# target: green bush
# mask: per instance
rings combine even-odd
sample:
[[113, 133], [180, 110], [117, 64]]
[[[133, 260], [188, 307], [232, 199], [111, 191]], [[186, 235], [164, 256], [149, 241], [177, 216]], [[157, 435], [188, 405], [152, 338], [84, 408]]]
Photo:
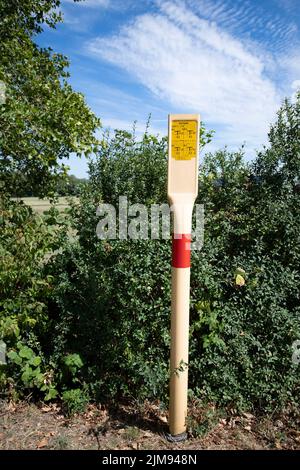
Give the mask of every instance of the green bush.
[[[290, 128], [290, 121], [299, 122], [299, 100], [296, 105], [286, 102], [279, 114], [278, 124], [270, 131], [271, 150], [265, 150], [253, 164], [244, 164], [243, 151], [232, 153], [225, 150], [206, 155], [201, 170], [198, 202], [205, 204], [205, 238], [203, 250], [192, 253], [190, 356], [190, 391], [198, 398], [240, 408], [258, 407], [262, 409], [273, 409], [297, 400], [299, 396], [299, 374], [291, 359], [293, 341], [300, 337], [299, 296], [299, 208], [299, 198], [295, 180], [300, 168], [296, 165], [294, 155], [299, 149], [299, 135], [294, 134], [294, 149], [287, 148], [289, 133], [285, 134], [281, 126]], [[56, 259], [52, 269], [56, 277], [52, 312], [55, 326], [52, 340], [54, 357], [69, 351], [77, 351], [84, 360], [83, 375], [93, 397], [102, 399], [120, 395], [166, 399], [168, 388], [169, 331], [170, 317], [170, 241], [117, 240], [98, 241], [95, 231], [97, 220], [95, 209], [99, 201], [117, 203], [119, 195], [128, 195], [129, 202], [160, 203], [166, 201], [166, 141], [146, 135], [140, 143], [126, 132], [117, 132], [105, 145], [90, 169], [90, 180], [81, 195], [80, 204], [72, 210], [73, 224], [79, 234], [77, 242], [68, 246]], [[280, 190], [270, 176], [270, 151], [274, 162], [277, 158], [276, 180], [281, 182]], [[277, 144], [286, 137], [286, 144]], [[281, 115], [288, 116], [284, 122]]]
[[11, 349], [7, 355], [8, 358], [14, 366], [14, 376], [15, 380], [14, 385], [20, 390], [38, 389], [42, 392], [44, 392], [44, 398], [46, 401], [57, 397], [58, 393], [53, 382], [53, 371], [42, 372], [40, 367], [41, 363], [41, 357], [37, 356], [32, 349], [18, 341], [16, 350]]
[[49, 258], [61, 245], [66, 235], [64, 224], [60, 225], [61, 219], [57, 211], [53, 208], [43, 217], [34, 214], [31, 208], [20, 202], [11, 201], [7, 196], [2, 195], [0, 199], [0, 214], [1, 222], [0, 245], [0, 337], [6, 345], [8, 358], [7, 365], [2, 365], [0, 372], [0, 385], [2, 390], [15, 390], [22, 394], [38, 389], [46, 399], [54, 398], [57, 394], [54, 383], [54, 372], [47, 356], [47, 343], [46, 338], [51, 327], [48, 314], [48, 304], [53, 286], [53, 277], [45, 272], [45, 266]]
[[[99, 240], [96, 235], [97, 218], [96, 207], [101, 202], [117, 204], [119, 196], [127, 195], [130, 203], [140, 202], [147, 205], [166, 202], [166, 139], [146, 135], [139, 141], [128, 132], [117, 131], [112, 137], [104, 139], [102, 149], [90, 167], [90, 181], [82, 187], [79, 202], [72, 206], [67, 220], [76, 236], [68, 239], [66, 227], [60, 225], [54, 212], [41, 222], [25, 207], [4, 210], [4, 230], [1, 236], [4, 263], [2, 267], [1, 334], [8, 346], [9, 365], [3, 367], [6, 386], [12, 381], [19, 390], [41, 390], [42, 379], [62, 396], [68, 413], [82, 410], [88, 399], [102, 400], [128, 396], [138, 399], [157, 398], [166, 401], [168, 396], [171, 256], [170, 240]], [[205, 236], [202, 250], [192, 252], [189, 382], [191, 396], [201, 400], [240, 409], [251, 408], [273, 410], [300, 400], [299, 371], [291, 359], [293, 341], [300, 338], [300, 293], [298, 288], [300, 275], [299, 128], [299, 95], [297, 103], [285, 102], [270, 133], [270, 147], [259, 154], [255, 162], [245, 164], [242, 150], [238, 152], [218, 151], [203, 158], [199, 180], [198, 202], [205, 205]], [[24, 250], [24, 232], [26, 241], [32, 249]], [[50, 236], [53, 227], [60, 235]]]

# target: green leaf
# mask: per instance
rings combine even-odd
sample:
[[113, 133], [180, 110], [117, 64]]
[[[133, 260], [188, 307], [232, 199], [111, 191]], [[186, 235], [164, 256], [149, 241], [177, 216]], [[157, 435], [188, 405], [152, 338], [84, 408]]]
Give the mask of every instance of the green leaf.
[[23, 358], [30, 359], [34, 356], [34, 353], [32, 349], [26, 346], [21, 347], [21, 348], [19, 352], [19, 356]]
[[22, 360], [18, 354], [14, 351], [9, 351], [7, 354], [7, 356], [10, 360], [16, 364], [20, 365], [21, 363], [22, 365]]
[[47, 394], [46, 394], [44, 399], [46, 400], [44, 401], [48, 401], [53, 399], [57, 397], [58, 396], [58, 392], [57, 391], [54, 387], [50, 387]]
[[245, 285], [245, 281], [244, 277], [239, 274], [238, 274], [235, 279], [235, 281], [236, 285], [240, 286], [244, 286]]
[[36, 367], [40, 365], [41, 361], [41, 358], [37, 356], [35, 357], [29, 361], [29, 364]]

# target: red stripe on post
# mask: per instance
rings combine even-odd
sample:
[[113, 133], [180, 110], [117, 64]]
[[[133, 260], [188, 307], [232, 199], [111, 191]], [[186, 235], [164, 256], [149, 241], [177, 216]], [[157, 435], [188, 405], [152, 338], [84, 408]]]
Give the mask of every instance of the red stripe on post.
[[190, 267], [191, 240], [191, 234], [173, 234], [172, 243], [172, 266], [176, 268], [186, 268]]

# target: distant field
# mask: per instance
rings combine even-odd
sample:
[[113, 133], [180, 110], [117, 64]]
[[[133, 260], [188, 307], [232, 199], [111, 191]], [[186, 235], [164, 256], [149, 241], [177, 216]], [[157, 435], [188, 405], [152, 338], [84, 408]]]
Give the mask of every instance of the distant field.
[[[40, 199], [36, 197], [25, 197], [23, 198], [12, 198], [12, 200], [23, 200], [25, 204], [26, 204], [32, 207], [37, 213], [41, 214], [45, 211], [49, 210], [49, 209], [51, 205], [49, 200], [47, 199]], [[70, 198], [62, 197], [60, 197], [55, 205], [58, 209], [62, 211], [69, 206], [69, 202], [68, 201]], [[71, 199], [76, 200], [77, 198], [72, 196]]]

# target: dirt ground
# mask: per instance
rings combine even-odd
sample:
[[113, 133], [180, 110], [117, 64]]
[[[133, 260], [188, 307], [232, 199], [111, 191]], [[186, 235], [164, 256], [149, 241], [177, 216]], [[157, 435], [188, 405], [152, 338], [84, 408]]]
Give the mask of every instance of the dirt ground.
[[167, 430], [167, 418], [157, 405], [146, 403], [137, 410], [133, 405], [125, 405], [113, 410], [109, 410], [105, 407], [90, 405], [84, 413], [76, 415], [71, 418], [66, 417], [58, 404], [37, 404], [0, 402], [0, 449], [34, 449], [38, 450], [49, 449], [57, 450], [72, 449], [133, 450], [183, 449], [300, 449], [300, 418], [295, 416], [275, 417], [269, 417], [263, 416], [258, 418], [248, 412], [240, 415], [229, 414], [225, 417], [215, 419], [208, 425], [206, 420], [201, 419], [201, 412], [194, 407], [190, 412], [193, 421], [187, 442], [174, 444], [167, 441], [164, 434]]

